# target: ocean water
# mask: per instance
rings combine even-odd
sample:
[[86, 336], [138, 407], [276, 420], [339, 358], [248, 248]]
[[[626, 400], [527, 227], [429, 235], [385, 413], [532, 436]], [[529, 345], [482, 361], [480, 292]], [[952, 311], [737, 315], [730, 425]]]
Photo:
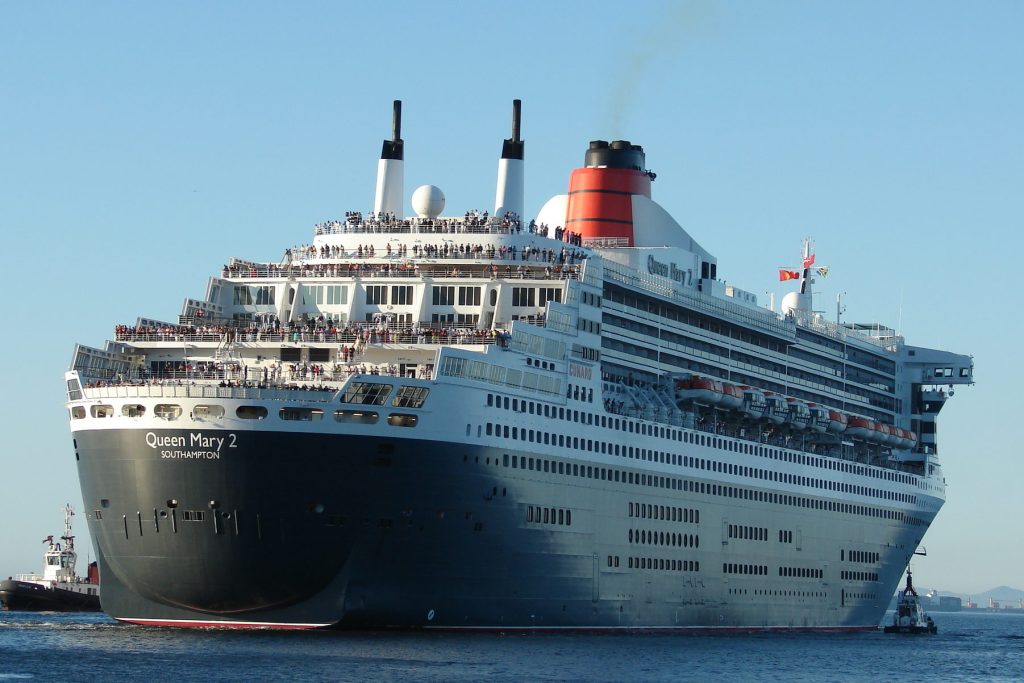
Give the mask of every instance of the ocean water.
[[121, 625], [101, 614], [0, 612], [0, 680], [75, 681], [446, 681], [608, 681], [638, 683], [653, 681], [846, 681], [896, 682], [923, 681], [1024, 681], [1024, 614], [934, 613], [940, 634], [933, 636], [899, 636], [876, 633], [771, 633], [740, 635], [670, 635], [474, 634], [233, 631], [163, 629]]

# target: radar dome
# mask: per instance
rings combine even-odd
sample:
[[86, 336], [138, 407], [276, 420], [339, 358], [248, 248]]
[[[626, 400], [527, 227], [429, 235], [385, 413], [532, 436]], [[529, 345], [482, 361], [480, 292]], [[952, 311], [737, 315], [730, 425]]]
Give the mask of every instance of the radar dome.
[[811, 307], [810, 304], [810, 297], [805, 293], [791, 291], [784, 296], [781, 303], [781, 310], [784, 316], [796, 311], [809, 311]]
[[439, 216], [445, 207], [445, 196], [441, 189], [432, 185], [424, 185], [419, 187], [413, 192], [411, 200], [412, 207], [414, 211], [420, 218], [433, 219]]

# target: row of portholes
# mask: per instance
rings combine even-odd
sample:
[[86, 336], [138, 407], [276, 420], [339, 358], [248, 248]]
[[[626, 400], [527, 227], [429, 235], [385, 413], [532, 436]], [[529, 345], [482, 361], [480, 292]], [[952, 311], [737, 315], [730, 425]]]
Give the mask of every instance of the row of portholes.
[[629, 543], [675, 546], [678, 547], [699, 547], [699, 536], [692, 534], [684, 534], [671, 532], [640, 530], [630, 529], [628, 530], [628, 539]]
[[[321, 421], [325, 412], [318, 408], [284, 407], [277, 411], [280, 419], [290, 421]], [[347, 410], [336, 410], [333, 417], [337, 423], [376, 424], [379, 420], [379, 413], [371, 411]], [[191, 415], [194, 419], [210, 419], [221, 418], [226, 414], [222, 405], [198, 405], [193, 407]], [[153, 410], [154, 416], [167, 420], [175, 420], [181, 417], [183, 411], [181, 406], [176, 404], [156, 404]], [[263, 406], [239, 406], [236, 411], [236, 416], [241, 419], [263, 420], [268, 416], [268, 409]], [[392, 413], [387, 416], [387, 423], [392, 426], [415, 427], [419, 418], [412, 414]], [[104, 404], [89, 406], [89, 416], [96, 418], [110, 418], [116, 415], [113, 406]], [[144, 417], [147, 408], [140, 404], [125, 404], [122, 408], [122, 415], [126, 417]], [[71, 415], [73, 419], [84, 419], [87, 414], [84, 406], [72, 406]]]

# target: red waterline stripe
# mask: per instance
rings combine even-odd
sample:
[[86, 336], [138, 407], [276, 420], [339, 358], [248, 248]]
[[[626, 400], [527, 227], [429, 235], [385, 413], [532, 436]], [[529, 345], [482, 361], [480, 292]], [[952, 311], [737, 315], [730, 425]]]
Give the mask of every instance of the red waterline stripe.
[[144, 626], [154, 626], [200, 628], [245, 629], [301, 630], [306, 629], [322, 628], [332, 625], [328, 623], [300, 623], [266, 622], [211, 621], [195, 620], [180, 620], [137, 618], [120, 618], [116, 620]]

